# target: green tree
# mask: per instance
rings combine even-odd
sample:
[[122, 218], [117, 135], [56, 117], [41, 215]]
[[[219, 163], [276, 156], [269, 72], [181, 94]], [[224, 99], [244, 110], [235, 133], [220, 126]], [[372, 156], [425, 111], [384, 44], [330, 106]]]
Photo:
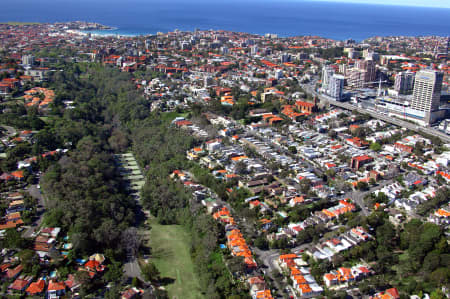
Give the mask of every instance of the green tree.
[[27, 241], [23, 238], [22, 238], [21, 234], [14, 229], [7, 229], [5, 234], [4, 241], [4, 247], [8, 248], [15, 249], [25, 248]]
[[369, 188], [369, 186], [367, 182], [359, 181], [356, 186], [357, 189], [362, 190], [368, 190]]
[[25, 249], [19, 253], [20, 261], [24, 268], [24, 271], [28, 273], [32, 272], [33, 265], [39, 261], [38, 258], [38, 257], [34, 251], [29, 249]]
[[158, 281], [160, 278], [160, 273], [159, 271], [153, 263], [149, 262], [147, 263], [142, 265], [141, 268], [141, 272], [145, 280], [146, 279], [148, 281]]
[[375, 142], [373, 143], [371, 143], [370, 148], [372, 150], [377, 152], [381, 150], [381, 145], [379, 143]]

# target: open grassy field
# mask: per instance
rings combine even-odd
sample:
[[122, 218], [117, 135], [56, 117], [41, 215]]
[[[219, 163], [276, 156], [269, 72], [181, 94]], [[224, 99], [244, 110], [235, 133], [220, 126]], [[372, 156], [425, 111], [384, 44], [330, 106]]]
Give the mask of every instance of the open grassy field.
[[153, 216], [149, 221], [151, 226], [150, 237], [150, 245], [152, 249], [151, 260], [161, 273], [161, 277], [167, 281], [174, 281], [165, 286], [171, 299], [180, 298], [191, 299], [204, 298], [200, 291], [200, 286], [194, 271], [194, 267], [190, 255], [190, 235], [181, 225], [159, 225]]
[[169, 112], [165, 112], [161, 114], [161, 119], [165, 122], [169, 123], [177, 117], [185, 117], [189, 114], [187, 113]]

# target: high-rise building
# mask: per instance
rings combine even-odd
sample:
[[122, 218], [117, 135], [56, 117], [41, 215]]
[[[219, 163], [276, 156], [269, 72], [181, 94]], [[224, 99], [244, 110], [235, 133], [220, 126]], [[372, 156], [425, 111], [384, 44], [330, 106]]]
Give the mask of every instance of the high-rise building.
[[364, 82], [371, 82], [375, 81], [376, 77], [376, 64], [374, 60], [358, 60], [356, 63], [356, 68], [357, 68], [365, 72], [364, 77]]
[[330, 66], [325, 65], [322, 70], [322, 78], [321, 76], [322, 88], [323, 92], [328, 94], [329, 92], [329, 86], [332, 75], [333, 77], [334, 71]]
[[344, 74], [342, 75], [346, 76], [348, 68], [346, 64], [339, 64], [339, 73]]
[[181, 44], [181, 49], [184, 50], [190, 49], [191, 47], [190, 43], [187, 41], [182, 41]]
[[416, 73], [414, 85], [413, 98], [411, 104], [411, 108], [428, 113], [430, 112], [437, 111], [439, 108], [441, 91], [442, 87], [443, 79], [443, 74], [439, 72], [431, 70], [423, 70]]
[[284, 71], [277, 69], [279, 70], [275, 70], [274, 75], [274, 77], [278, 80], [284, 77], [283, 72]]
[[405, 94], [409, 92], [409, 91], [413, 89], [414, 82], [414, 78], [415, 74], [412, 72], [401, 72], [396, 75], [394, 89], [396, 91], [400, 94]]
[[23, 56], [22, 57], [22, 63], [23, 65], [27, 65], [32, 66], [34, 63], [34, 56], [32, 55], [25, 55]]
[[355, 88], [361, 88], [366, 87], [365, 83], [374, 82], [376, 79], [376, 64], [374, 60], [357, 60], [354, 68], [349, 69], [346, 71], [346, 75], [348, 78], [348, 86]]
[[214, 84], [214, 81], [212, 77], [210, 76], [205, 76], [204, 79], [204, 87], [206, 88]]
[[352, 59], [356, 59], [360, 57], [360, 52], [355, 50], [354, 48], [350, 48], [348, 51], [348, 58]]
[[281, 56], [281, 63], [283, 63], [290, 62], [291, 60], [291, 55], [288, 53], [283, 53]]
[[341, 75], [335, 74], [331, 77], [329, 84], [329, 95], [333, 98], [338, 101], [342, 101], [343, 97], [343, 92], [345, 77]]
[[229, 48], [226, 46], [222, 46], [221, 49], [222, 54], [224, 55], [228, 55], [229, 51]]
[[152, 40], [148, 39], [146, 39], [145, 42], [145, 47], [146, 49], [150, 49], [150, 48], [152, 44]]
[[250, 48], [251, 50], [251, 55], [256, 55], [258, 52], [259, 51], [258, 46], [255, 45]]
[[364, 86], [365, 78], [365, 74], [366, 72], [357, 68], [350, 68], [346, 73], [346, 74], [348, 78], [347, 82], [348, 86], [352, 87], [353, 88], [363, 88]]
[[246, 40], [246, 44], [250, 46], [255, 45], [255, 41], [251, 39], [247, 39], [249, 40]]

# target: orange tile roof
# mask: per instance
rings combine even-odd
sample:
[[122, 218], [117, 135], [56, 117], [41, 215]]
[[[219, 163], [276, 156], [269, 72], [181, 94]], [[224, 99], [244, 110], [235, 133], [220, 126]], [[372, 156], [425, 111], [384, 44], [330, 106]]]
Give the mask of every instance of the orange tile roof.
[[21, 170], [15, 171], [10, 174], [16, 178], [23, 178], [24, 176], [24, 171]]
[[292, 254], [288, 254], [280, 255], [279, 259], [285, 261], [285, 260], [298, 258], [298, 255], [291, 253]]
[[450, 217], [450, 212], [446, 211], [442, 209], [439, 209], [435, 212], [439, 215], [445, 217]]
[[45, 281], [43, 280], [39, 280], [39, 281], [31, 283], [29, 287], [26, 290], [27, 293], [31, 295], [39, 294], [43, 292], [45, 287]]
[[19, 279], [21, 278], [17, 279], [9, 286], [9, 289], [15, 290], [17, 291], [21, 291], [28, 285], [29, 281], [24, 279]]
[[56, 291], [65, 290], [66, 288], [65, 284], [62, 282], [58, 282], [51, 280], [49, 283], [48, 287], [48, 291]]
[[336, 275], [335, 275], [331, 273], [328, 273], [324, 275], [325, 278], [330, 281], [333, 280], [335, 280], [337, 278]]

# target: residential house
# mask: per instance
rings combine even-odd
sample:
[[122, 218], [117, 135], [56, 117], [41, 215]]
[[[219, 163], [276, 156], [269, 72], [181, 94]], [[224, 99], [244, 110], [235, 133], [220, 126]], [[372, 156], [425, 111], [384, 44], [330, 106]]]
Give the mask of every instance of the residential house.
[[32, 281], [32, 277], [30, 276], [26, 276], [28, 277], [24, 277], [16, 279], [8, 288], [10, 290], [22, 293], [25, 292], [25, 291]]
[[49, 299], [58, 298], [64, 295], [66, 290], [66, 284], [65, 286], [64, 282], [58, 282], [50, 279], [47, 290], [47, 295]]
[[24, 267], [20, 264], [14, 268], [10, 268], [6, 270], [6, 277], [9, 279], [13, 279], [17, 278], [20, 273], [22, 272], [23, 268]]
[[26, 290], [27, 295], [30, 296], [41, 296], [44, 294], [45, 288], [45, 280], [41, 279], [40, 278], [37, 282], [33, 282], [30, 284]]

